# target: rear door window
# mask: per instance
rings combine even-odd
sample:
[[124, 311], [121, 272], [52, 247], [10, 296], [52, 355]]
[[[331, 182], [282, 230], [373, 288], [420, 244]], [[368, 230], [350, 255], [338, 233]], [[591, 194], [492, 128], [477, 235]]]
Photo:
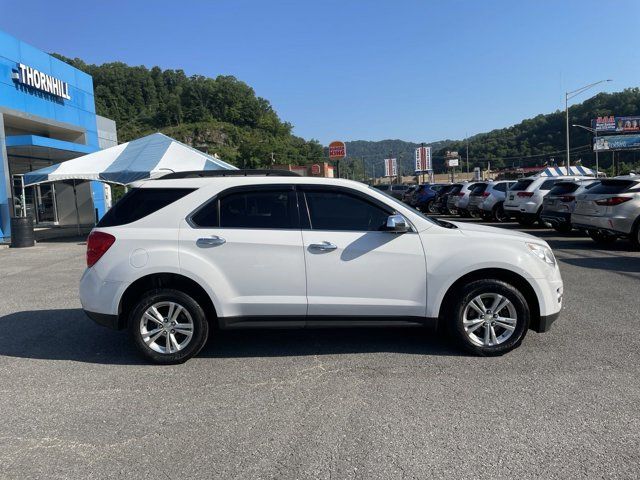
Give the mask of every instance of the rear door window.
[[516, 182], [516, 184], [509, 189], [512, 191], [523, 191], [527, 189], [533, 182], [533, 180], [531, 179], [524, 179]]
[[219, 201], [219, 223], [221, 228], [270, 229], [291, 229], [298, 228], [298, 218], [296, 194], [293, 190], [274, 190], [270, 191], [258, 190], [234, 192], [223, 196]]
[[98, 223], [96, 227], [111, 227], [129, 224], [141, 219], [171, 204], [187, 195], [195, 190], [187, 188], [137, 188], [131, 190], [120, 199], [103, 217]]

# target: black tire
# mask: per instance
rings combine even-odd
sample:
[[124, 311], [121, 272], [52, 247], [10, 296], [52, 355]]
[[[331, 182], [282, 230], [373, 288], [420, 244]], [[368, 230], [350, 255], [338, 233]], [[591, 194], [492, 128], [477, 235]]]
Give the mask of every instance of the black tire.
[[571, 224], [565, 223], [561, 223], [557, 224], [553, 224], [552, 226], [554, 230], [560, 233], [567, 234], [571, 232], [572, 228]]
[[536, 223], [537, 219], [538, 218], [534, 217], [521, 215], [518, 218], [518, 223], [523, 226], [532, 226]]
[[435, 214], [439, 213], [437, 207], [436, 209], [435, 201], [433, 200], [428, 200], [425, 207], [425, 211], [429, 213], [430, 214]]
[[634, 249], [639, 250], [640, 250], [640, 217], [636, 220], [635, 224], [635, 228], [631, 230], [633, 231], [631, 233], [630, 240]]
[[617, 239], [617, 237], [613, 235], [596, 230], [588, 230], [587, 233], [590, 238], [595, 242], [600, 245], [610, 245], [614, 243]]
[[493, 209], [492, 212], [493, 218], [498, 222], [503, 223], [508, 222], [510, 218], [508, 214], [505, 212], [504, 207], [502, 202], [496, 204]]
[[[464, 285], [450, 305], [452, 316], [447, 323], [454, 340], [467, 350], [477, 355], [488, 356], [502, 355], [518, 347], [525, 337], [529, 327], [530, 319], [530, 311], [527, 301], [517, 288], [501, 280], [493, 279], [482, 279]], [[512, 308], [516, 316], [514, 330], [502, 342], [491, 345], [482, 345], [475, 343], [465, 329], [464, 320], [465, 311], [470, 302], [481, 295], [494, 295], [500, 295], [512, 304], [508, 307], [503, 307], [497, 314], [503, 312], [513, 314], [508, 310]], [[475, 331], [481, 330], [483, 339], [485, 332], [493, 330], [496, 340], [506, 333], [508, 330], [496, 324], [492, 317], [487, 321], [495, 323], [485, 325], [483, 320], [479, 321], [483, 324]], [[477, 313], [469, 306], [468, 315]], [[469, 321], [481, 319], [477, 318]], [[486, 306], [490, 306], [490, 302]], [[493, 311], [490, 315], [494, 315]]]
[[[170, 289], [158, 289], [145, 294], [132, 310], [129, 317], [128, 328], [133, 342], [144, 357], [158, 364], [175, 364], [182, 363], [199, 353], [207, 341], [209, 330], [209, 326], [203, 309], [192, 297], [181, 291]], [[163, 317], [163, 303], [173, 303], [181, 306], [184, 310], [179, 312], [176, 318], [177, 323], [191, 324], [192, 336], [179, 351], [171, 352], [174, 345], [169, 338], [169, 353], [164, 353], [156, 350], [144, 342], [143, 323], [151, 320], [143, 320], [146, 311], [154, 305], [161, 305], [157, 309]], [[188, 336], [174, 330], [167, 330], [168, 333], [160, 332], [159, 340], [163, 342], [172, 335], [176, 342], [184, 341]], [[164, 328], [160, 322], [153, 320], [150, 325], [155, 329]], [[154, 341], [155, 348], [164, 348]], [[171, 328], [171, 324], [167, 323], [166, 328]], [[172, 308], [168, 304], [167, 309]]]

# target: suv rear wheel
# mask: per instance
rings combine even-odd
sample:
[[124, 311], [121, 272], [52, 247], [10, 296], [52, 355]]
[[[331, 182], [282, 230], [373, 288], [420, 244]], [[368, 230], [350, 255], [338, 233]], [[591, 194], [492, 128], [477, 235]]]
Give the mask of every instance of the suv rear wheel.
[[595, 230], [588, 230], [587, 233], [592, 240], [598, 244], [602, 245], [606, 245], [614, 243], [617, 239], [616, 235], [612, 235], [601, 231]]
[[484, 279], [472, 282], [464, 286], [461, 292], [461, 300], [457, 302], [453, 310], [454, 316], [453, 321], [449, 323], [453, 336], [460, 344], [473, 353], [488, 356], [501, 355], [517, 347], [523, 340], [529, 327], [530, 317], [530, 311], [526, 300], [519, 290], [504, 281], [493, 279]]
[[203, 310], [197, 302], [190, 296], [180, 291], [171, 289], [161, 289], [147, 293], [134, 307], [129, 318], [129, 332], [138, 350], [147, 358], [158, 364], [172, 364], [181, 363], [196, 355], [205, 345], [208, 335], [208, 324]]

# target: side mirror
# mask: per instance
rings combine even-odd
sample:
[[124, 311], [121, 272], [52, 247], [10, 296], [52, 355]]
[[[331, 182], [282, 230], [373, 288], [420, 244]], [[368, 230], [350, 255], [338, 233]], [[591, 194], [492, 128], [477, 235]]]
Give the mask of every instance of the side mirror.
[[396, 214], [394, 215], [390, 215], [387, 219], [386, 226], [385, 230], [398, 233], [403, 233], [409, 231], [409, 227], [405, 218], [402, 215]]

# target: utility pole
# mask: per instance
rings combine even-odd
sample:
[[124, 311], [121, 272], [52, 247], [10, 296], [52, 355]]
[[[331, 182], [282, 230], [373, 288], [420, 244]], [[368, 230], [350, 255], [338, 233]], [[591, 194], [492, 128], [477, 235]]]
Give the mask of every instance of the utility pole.
[[466, 134], [466, 160], [467, 172], [467, 176], [468, 176], [470, 172], [469, 167], [469, 143], [468, 134]]

